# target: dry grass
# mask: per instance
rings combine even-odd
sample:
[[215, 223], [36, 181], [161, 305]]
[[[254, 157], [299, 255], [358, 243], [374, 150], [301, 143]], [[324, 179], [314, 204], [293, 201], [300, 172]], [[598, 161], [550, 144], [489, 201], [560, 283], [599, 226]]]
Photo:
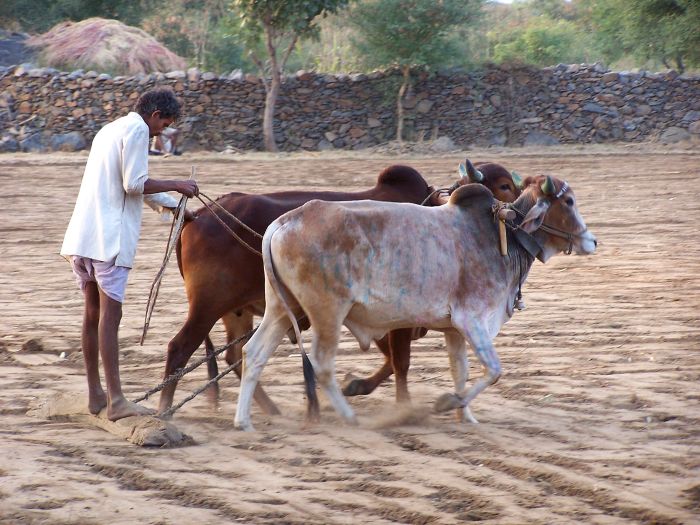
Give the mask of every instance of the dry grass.
[[173, 53], [143, 30], [128, 26], [116, 20], [97, 18], [91, 18], [78, 22], [64, 22], [57, 25], [47, 32], [31, 38], [27, 43], [40, 50], [40, 59], [47, 66], [68, 70], [79, 68], [120, 75], [133, 75], [141, 73], [166, 72], [185, 68], [185, 59]]

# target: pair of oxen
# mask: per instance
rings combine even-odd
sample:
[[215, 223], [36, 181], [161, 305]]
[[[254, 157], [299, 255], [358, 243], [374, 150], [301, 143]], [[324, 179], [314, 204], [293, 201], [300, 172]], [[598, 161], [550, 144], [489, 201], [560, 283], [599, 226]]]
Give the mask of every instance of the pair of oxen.
[[[258, 195], [230, 193], [217, 202], [246, 226], [264, 236], [262, 241], [221, 212], [202, 208], [183, 230], [177, 248], [178, 263], [190, 305], [186, 322], [169, 344], [165, 373], [166, 378], [184, 366], [203, 340], [209, 351], [213, 350], [209, 334], [217, 320], [222, 319], [229, 343], [253, 329], [253, 316], [265, 314], [259, 328], [245, 347], [245, 363], [234, 426], [252, 431], [250, 412], [253, 398], [268, 415], [280, 413], [257, 381], [263, 367], [286, 333], [302, 344], [297, 318], [312, 328], [312, 350], [305, 364], [309, 419], [319, 418], [314, 375], [325, 390], [335, 409], [347, 422], [355, 422], [355, 415], [343, 395], [369, 394], [393, 372], [396, 377], [397, 401], [409, 401], [407, 382], [411, 342], [432, 329], [444, 332], [456, 392], [438, 399], [436, 410], [457, 409], [458, 416], [475, 422], [468, 405], [485, 387], [497, 381], [502, 371], [492, 341], [520, 301], [520, 290], [535, 257], [544, 262], [557, 252], [590, 254], [597, 244], [577, 210], [574, 195], [567, 183], [550, 176], [530, 177], [521, 182], [500, 164], [467, 162], [460, 167], [463, 175], [446, 193], [434, 190], [413, 167], [394, 165], [381, 172], [375, 187], [362, 193], [295, 191]], [[373, 339], [386, 358], [383, 366], [371, 377], [349, 381], [341, 392], [335, 379], [334, 358], [342, 324], [347, 327], [366, 351]], [[468, 389], [467, 341], [486, 370], [484, 376]], [[161, 393], [159, 413], [171, 407], [177, 383], [169, 384]], [[243, 342], [228, 348], [225, 360], [230, 364], [241, 362]], [[240, 237], [238, 241], [221, 224], [222, 220]], [[214, 376], [216, 363], [213, 357], [208, 371]], [[241, 378], [242, 367], [234, 368]]]

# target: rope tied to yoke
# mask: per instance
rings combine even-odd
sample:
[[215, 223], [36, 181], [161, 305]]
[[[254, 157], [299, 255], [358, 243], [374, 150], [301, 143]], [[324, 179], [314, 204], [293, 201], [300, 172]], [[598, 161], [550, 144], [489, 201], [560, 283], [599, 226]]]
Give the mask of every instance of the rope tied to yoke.
[[[183, 195], [180, 200], [174, 212], [174, 218], [172, 222], [167, 245], [162, 265], [151, 286], [149, 294], [142, 333], [140, 341], [141, 347], [144, 343], [145, 339], [150, 324], [150, 320], [154, 309], [163, 275], [171, 255], [179, 239], [180, 234], [184, 225], [184, 219], [187, 200], [187, 197]], [[192, 166], [192, 178], [196, 170]]]
[[[216, 350], [210, 355], [203, 357], [187, 366], [178, 369], [167, 377], [160, 383], [146, 392], [141, 397], [131, 400], [136, 403], [146, 400], [152, 395], [160, 391], [167, 386], [180, 379], [185, 375], [197, 368], [209, 360], [217, 356], [232, 346], [249, 339], [257, 329], [257, 326], [245, 334]], [[231, 365], [231, 369], [241, 363], [242, 359]]]

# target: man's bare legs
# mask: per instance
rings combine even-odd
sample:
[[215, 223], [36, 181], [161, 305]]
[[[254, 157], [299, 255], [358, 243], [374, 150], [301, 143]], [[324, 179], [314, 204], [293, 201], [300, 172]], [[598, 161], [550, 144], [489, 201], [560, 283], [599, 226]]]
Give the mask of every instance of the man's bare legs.
[[99, 371], [99, 358], [98, 331], [100, 312], [100, 303], [98, 287], [95, 282], [87, 282], [84, 290], [85, 304], [82, 332], [82, 344], [88, 388], [88, 407], [91, 414], [98, 414], [107, 404], [107, 396], [102, 388]]
[[[89, 397], [89, 411], [95, 415], [106, 406], [108, 419], [115, 421], [124, 417], [154, 413], [154, 411], [126, 400], [122, 393], [119, 370], [118, 330], [122, 315], [122, 306], [120, 302], [109, 297], [93, 282], [87, 282], [85, 290], [85, 313], [82, 338]], [[103, 365], [107, 390], [106, 396], [100, 382], [98, 362], [98, 349]]]

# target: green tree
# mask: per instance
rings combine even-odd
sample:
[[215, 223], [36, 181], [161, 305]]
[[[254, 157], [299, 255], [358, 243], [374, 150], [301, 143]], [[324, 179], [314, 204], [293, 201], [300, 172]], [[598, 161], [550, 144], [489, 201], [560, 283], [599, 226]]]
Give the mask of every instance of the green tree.
[[558, 63], [580, 62], [585, 59], [585, 39], [575, 23], [562, 19], [554, 20], [545, 15], [531, 18], [523, 25], [507, 30], [500, 29], [489, 32], [489, 39], [493, 46], [492, 56], [496, 63], [525, 63], [540, 66], [546, 66]]
[[400, 67], [402, 80], [397, 96], [397, 141], [403, 140], [404, 113], [403, 108], [403, 98], [412, 83], [411, 69], [420, 66], [433, 68], [448, 65], [457, 57], [457, 47], [450, 37], [455, 28], [475, 21], [480, 13], [481, 0], [367, 0], [358, 4], [351, 10], [349, 20], [358, 33], [353, 43], [365, 65], [371, 68]]
[[317, 22], [320, 17], [333, 13], [346, 6], [350, 0], [233, 0], [233, 6], [240, 17], [242, 30], [251, 58], [260, 71], [265, 85], [266, 97], [263, 121], [263, 133], [265, 149], [269, 151], [277, 151], [273, 128], [275, 107], [281, 84], [282, 72], [299, 39], [315, 36], [318, 32]]
[[230, 10], [226, 10], [226, 0], [159, 0], [163, 3], [153, 14], [142, 21], [142, 28], [178, 55], [188, 58], [188, 63], [202, 70], [221, 72], [241, 67], [245, 64], [244, 50], [238, 35], [234, 17]]
[[662, 63], [667, 67], [674, 65], [681, 73], [689, 66], [700, 67], [700, 2], [696, 0], [579, 0], [586, 15], [585, 21], [594, 35], [599, 48], [608, 61], [615, 61], [626, 55], [631, 55], [640, 60], [649, 60]]

